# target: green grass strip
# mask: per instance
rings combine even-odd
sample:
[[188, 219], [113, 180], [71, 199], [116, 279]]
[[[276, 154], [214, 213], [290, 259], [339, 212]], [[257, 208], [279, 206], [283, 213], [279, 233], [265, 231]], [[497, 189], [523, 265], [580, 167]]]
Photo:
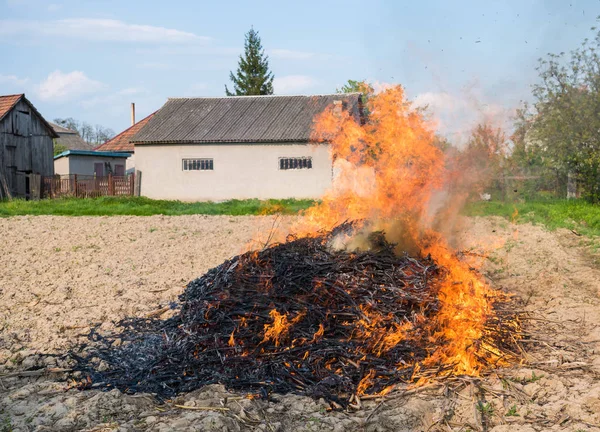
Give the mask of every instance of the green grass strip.
[[154, 200], [143, 197], [100, 197], [98, 198], [71, 198], [51, 199], [36, 201], [15, 200], [9, 201], [0, 201], [0, 217], [5, 217], [21, 215], [50, 215], [73, 216], [106, 216], [129, 215], [139, 216], [164, 215], [190, 215], [194, 214], [217, 215], [256, 215], [279, 214], [292, 215], [315, 204], [313, 200], [297, 200], [293, 199], [271, 200], [250, 199], [246, 200], [233, 200], [222, 202], [199, 202], [191, 203], [178, 201]]
[[519, 203], [509, 203], [496, 201], [471, 203], [465, 207], [464, 214], [468, 216], [500, 216], [512, 221], [515, 209], [519, 212], [515, 219], [516, 223], [531, 223], [545, 226], [551, 230], [562, 228], [571, 229], [588, 236], [600, 236], [600, 206], [592, 204], [582, 200], [545, 200]]

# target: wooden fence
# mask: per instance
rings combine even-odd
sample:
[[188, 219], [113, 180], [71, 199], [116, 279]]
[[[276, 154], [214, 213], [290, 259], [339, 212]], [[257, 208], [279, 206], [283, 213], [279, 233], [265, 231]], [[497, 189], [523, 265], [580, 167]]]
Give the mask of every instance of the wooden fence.
[[72, 174], [73, 175], [59, 175], [42, 177], [41, 198], [78, 197], [123, 196], [134, 196], [135, 174], [129, 174], [125, 176], [116, 176], [110, 175], [101, 177]]

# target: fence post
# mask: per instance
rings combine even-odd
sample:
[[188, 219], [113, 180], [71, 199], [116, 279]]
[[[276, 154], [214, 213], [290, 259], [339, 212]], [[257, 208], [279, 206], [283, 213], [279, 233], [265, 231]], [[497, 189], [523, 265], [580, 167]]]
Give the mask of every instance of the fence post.
[[112, 173], [109, 173], [108, 176], [108, 194], [109, 196], [113, 196], [114, 194], [114, 182], [113, 178]]
[[141, 196], [141, 187], [142, 175], [142, 171], [136, 170], [135, 175], [135, 196]]
[[131, 173], [129, 176], [129, 194], [130, 196], [134, 196], [135, 178], [135, 173]]
[[77, 174], [74, 174], [74, 191], [75, 197], [78, 197], [78, 178]]

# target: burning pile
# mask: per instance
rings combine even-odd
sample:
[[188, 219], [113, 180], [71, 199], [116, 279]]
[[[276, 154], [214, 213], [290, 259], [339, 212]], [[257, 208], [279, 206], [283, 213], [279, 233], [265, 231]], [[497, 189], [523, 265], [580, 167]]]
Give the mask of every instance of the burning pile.
[[[314, 207], [308, 210], [293, 231], [297, 234], [259, 251], [247, 252], [221, 264], [190, 284], [182, 295], [179, 313], [166, 321], [133, 319], [122, 322], [120, 333], [107, 336], [92, 333], [95, 344], [82, 354], [74, 354], [80, 370], [89, 377], [86, 385], [132, 392], [153, 392], [163, 399], [213, 383], [221, 383], [230, 388], [265, 394], [295, 392], [323, 398], [345, 405], [352, 395], [385, 394], [399, 383], [422, 382], [434, 377], [465, 374], [476, 375], [490, 367], [506, 365], [517, 356], [520, 322], [511, 312], [505, 295], [487, 285], [480, 275], [453, 252], [439, 230], [452, 219], [452, 207], [432, 198], [454, 180], [446, 170], [442, 152], [433, 145], [433, 133], [418, 110], [412, 110], [398, 85], [368, 98], [369, 121], [362, 125], [352, 114], [326, 110], [315, 122], [315, 141], [329, 141], [336, 173], [332, 190]], [[444, 191], [449, 203], [461, 202], [456, 191]], [[117, 338], [123, 345], [114, 347]]]
[[[430, 343], [441, 330], [438, 316], [442, 305], [439, 299], [439, 289], [448, 273], [429, 257], [417, 259], [398, 255], [380, 232], [370, 235], [370, 250], [361, 252], [331, 249], [333, 238], [352, 232], [352, 224], [346, 224], [315, 237], [295, 238], [259, 251], [245, 253], [223, 263], [190, 283], [181, 298], [181, 311], [169, 320], [131, 320], [120, 323], [124, 330], [107, 338], [95, 335], [96, 345], [84, 358], [78, 357], [80, 369], [91, 377], [90, 383], [106, 388], [115, 387], [126, 392], [152, 392], [165, 399], [212, 383], [221, 383], [229, 388], [266, 394], [295, 392], [328, 399], [344, 405], [352, 394], [384, 394], [400, 383], [412, 382], [427, 375], [450, 374], [456, 364], [430, 363], [446, 345], [442, 337], [435, 346]], [[505, 320], [506, 325], [497, 325], [480, 340], [472, 341], [477, 352], [484, 346], [493, 346], [500, 354], [512, 349], [510, 339], [512, 321]], [[111, 347], [117, 337], [124, 343], [121, 347]], [[483, 364], [491, 360], [482, 355], [479, 359]], [[98, 361], [104, 362], [104, 368], [98, 368]]]

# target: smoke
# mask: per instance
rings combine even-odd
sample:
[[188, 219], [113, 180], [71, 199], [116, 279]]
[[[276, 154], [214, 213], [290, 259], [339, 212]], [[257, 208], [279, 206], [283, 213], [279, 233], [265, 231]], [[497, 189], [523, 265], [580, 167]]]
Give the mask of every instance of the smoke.
[[473, 80], [457, 92], [447, 91], [427, 92], [419, 94], [414, 98], [413, 102], [416, 107], [426, 108], [426, 112], [439, 134], [447, 138], [452, 144], [461, 149], [465, 147], [467, 143], [472, 130], [479, 124], [490, 124], [510, 131], [516, 110], [516, 105], [509, 107], [484, 94], [483, 90], [478, 80]]
[[[343, 235], [332, 240], [332, 247], [350, 250], [365, 250], [373, 247], [373, 232], [384, 232], [388, 241], [397, 244], [397, 252], [420, 253], [432, 243], [441, 242], [458, 249], [456, 233], [463, 228], [461, 211], [470, 198], [478, 196], [495, 176], [505, 140], [502, 130], [487, 123], [468, 131], [471, 143], [461, 150], [451, 147], [444, 152], [435, 146], [432, 123], [416, 110], [402, 100], [402, 88], [378, 84], [370, 106], [375, 117], [363, 130], [357, 130], [353, 124], [344, 123], [335, 118], [323, 119], [320, 124], [334, 140], [333, 147], [346, 156], [335, 158], [333, 186], [321, 205], [309, 210], [309, 219], [323, 229], [348, 220], [362, 220], [364, 226], [351, 236]], [[371, 150], [365, 142], [382, 152], [370, 160]], [[405, 111], [396, 111], [401, 106]]]

